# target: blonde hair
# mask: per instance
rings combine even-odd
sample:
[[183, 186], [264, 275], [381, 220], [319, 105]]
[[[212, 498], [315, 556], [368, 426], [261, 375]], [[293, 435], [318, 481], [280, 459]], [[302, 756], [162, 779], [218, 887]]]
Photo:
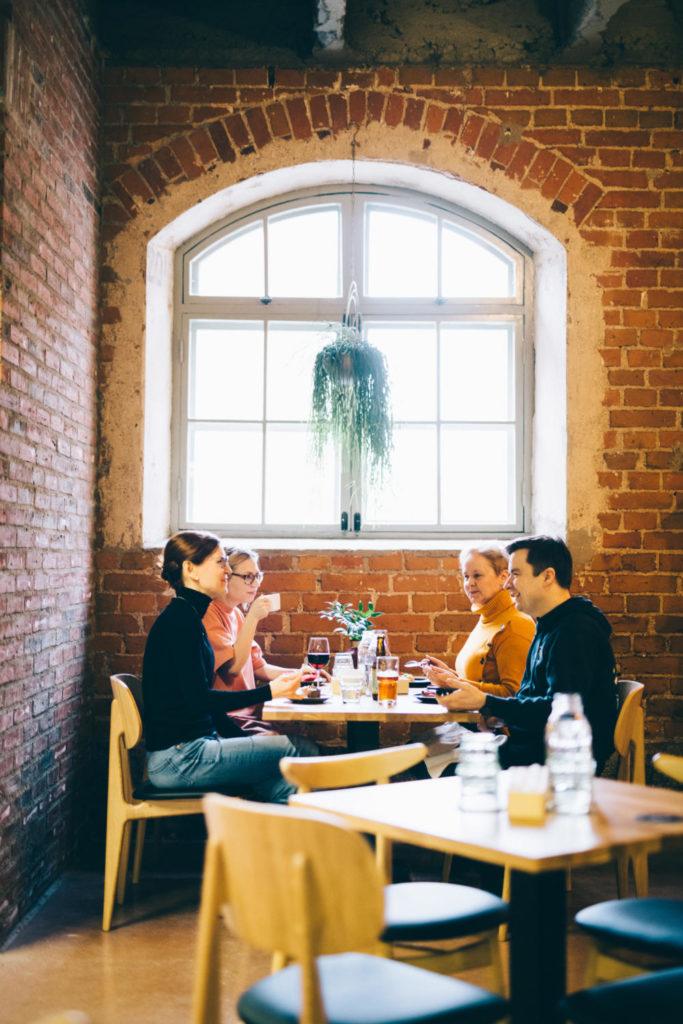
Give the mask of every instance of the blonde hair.
[[495, 571], [498, 576], [508, 570], [508, 557], [504, 548], [497, 544], [487, 544], [489, 545], [480, 547], [472, 545], [465, 548], [460, 552], [459, 557], [461, 572], [464, 572], [464, 566], [468, 557], [472, 555], [478, 555], [486, 559]]
[[245, 561], [252, 560], [258, 567], [259, 563], [259, 557], [258, 553], [250, 549], [244, 549], [237, 547], [225, 547], [224, 553], [228, 561], [230, 568], [236, 568]]

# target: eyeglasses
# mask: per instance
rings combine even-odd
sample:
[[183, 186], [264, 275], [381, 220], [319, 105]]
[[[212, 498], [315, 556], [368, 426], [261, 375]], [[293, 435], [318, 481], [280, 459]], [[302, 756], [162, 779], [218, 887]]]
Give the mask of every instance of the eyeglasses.
[[263, 580], [264, 576], [263, 572], [242, 574], [233, 571], [230, 576], [236, 576], [244, 580], [247, 585], [251, 585], [254, 583], [259, 583]]

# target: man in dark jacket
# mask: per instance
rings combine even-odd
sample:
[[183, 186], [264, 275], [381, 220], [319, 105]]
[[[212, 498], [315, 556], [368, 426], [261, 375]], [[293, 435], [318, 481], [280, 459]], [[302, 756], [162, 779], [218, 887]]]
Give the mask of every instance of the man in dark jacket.
[[553, 537], [537, 536], [515, 540], [507, 546], [510, 576], [506, 584], [518, 608], [536, 619], [536, 631], [527, 659], [524, 675], [517, 696], [509, 698], [488, 696], [476, 686], [449, 673], [447, 678], [440, 679], [430, 671], [430, 678], [454, 688], [453, 693], [438, 699], [450, 710], [480, 710], [485, 717], [501, 720], [509, 729], [509, 740], [501, 749], [501, 762], [506, 766], [544, 761], [544, 730], [555, 692], [580, 693], [593, 736], [593, 749], [599, 773], [613, 749], [613, 736], [617, 713], [614, 657], [610, 643], [611, 628], [605, 616], [587, 598], [571, 596], [572, 566], [571, 553], [563, 541]]

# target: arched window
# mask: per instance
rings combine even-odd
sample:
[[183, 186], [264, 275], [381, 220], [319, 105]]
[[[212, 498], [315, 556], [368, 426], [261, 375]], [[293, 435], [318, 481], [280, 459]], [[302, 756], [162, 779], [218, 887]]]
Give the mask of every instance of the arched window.
[[[399, 189], [341, 186], [290, 195], [212, 226], [179, 252], [174, 437], [175, 478], [178, 482], [173, 525], [209, 528], [233, 535], [288, 537], [342, 537], [341, 516], [346, 511], [351, 529], [358, 514], [362, 536], [425, 537], [516, 533], [524, 528], [527, 503], [530, 340], [528, 311], [531, 261], [524, 247], [502, 231], [444, 202]], [[358, 282], [365, 335], [386, 357], [390, 373], [394, 426], [394, 450], [391, 469], [381, 484], [369, 484], [342, 451], [331, 449], [320, 464], [312, 458], [308, 426], [314, 355], [330, 338], [329, 325], [340, 320], [352, 276]]]

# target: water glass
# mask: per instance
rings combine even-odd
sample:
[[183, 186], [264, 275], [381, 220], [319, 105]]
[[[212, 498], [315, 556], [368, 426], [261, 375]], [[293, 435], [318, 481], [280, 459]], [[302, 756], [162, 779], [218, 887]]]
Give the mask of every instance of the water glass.
[[459, 758], [456, 773], [460, 779], [460, 809], [466, 811], [494, 811], [499, 809], [498, 789], [500, 770], [498, 748], [508, 737], [486, 732], [475, 732], [463, 730], [459, 751]]
[[364, 680], [364, 675], [362, 670], [352, 668], [344, 670], [340, 676], [340, 682], [342, 702], [346, 704], [359, 704], [362, 695]]
[[351, 652], [339, 652], [334, 655], [332, 670], [332, 693], [338, 696], [341, 692], [340, 683], [341, 676], [354, 669], [353, 658]]

